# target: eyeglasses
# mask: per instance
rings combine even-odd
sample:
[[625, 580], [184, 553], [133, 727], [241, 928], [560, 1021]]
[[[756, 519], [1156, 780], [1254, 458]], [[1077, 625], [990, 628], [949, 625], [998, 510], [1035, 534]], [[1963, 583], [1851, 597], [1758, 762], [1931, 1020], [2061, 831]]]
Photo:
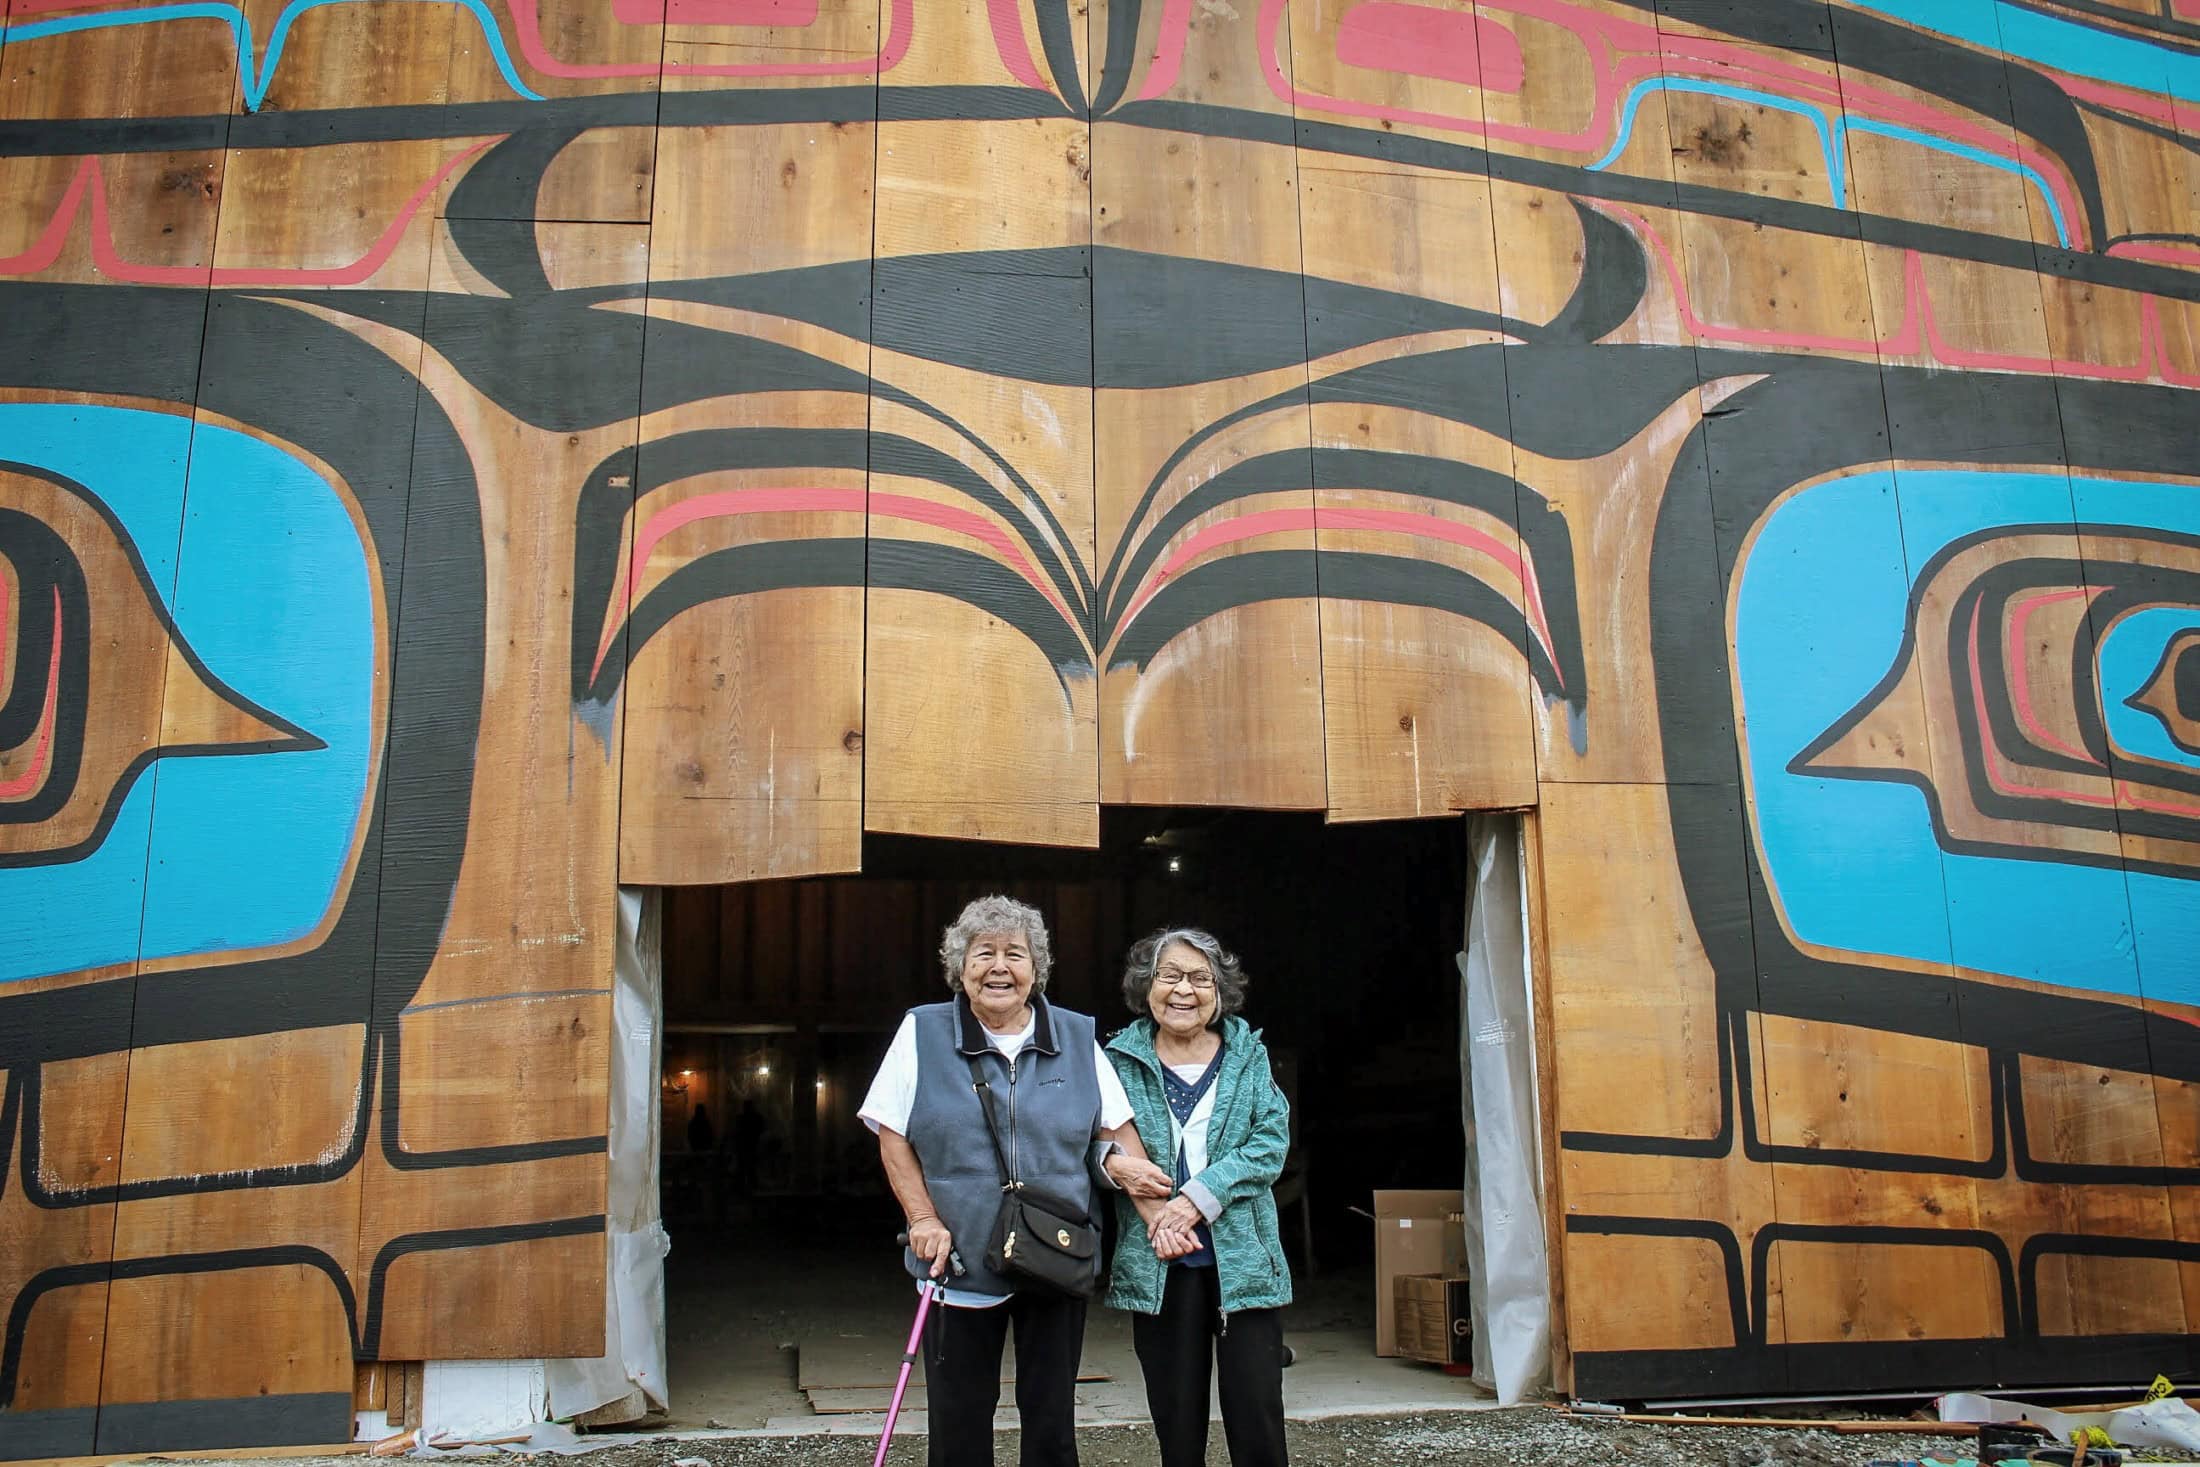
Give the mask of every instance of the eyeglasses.
[[1156, 972], [1154, 986], [1171, 989], [1185, 982], [1198, 991], [1212, 990], [1216, 985], [1213, 973], [1207, 970], [1180, 970], [1169, 968], [1162, 968]]

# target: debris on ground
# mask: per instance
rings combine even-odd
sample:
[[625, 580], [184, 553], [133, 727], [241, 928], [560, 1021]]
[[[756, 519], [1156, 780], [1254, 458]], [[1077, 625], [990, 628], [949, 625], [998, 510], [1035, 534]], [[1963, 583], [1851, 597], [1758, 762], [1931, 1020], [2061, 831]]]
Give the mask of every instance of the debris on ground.
[[[1952, 1461], [1972, 1454], [1960, 1441], [1922, 1433], [1843, 1434], [1829, 1422], [1794, 1428], [1690, 1425], [1578, 1416], [1540, 1406], [1389, 1417], [1340, 1417], [1287, 1423], [1293, 1463], [1303, 1467], [1591, 1467], [1864, 1467], [1873, 1461]], [[692, 1436], [625, 1441], [578, 1457], [541, 1459], [543, 1467], [688, 1467], [704, 1447], [714, 1467], [870, 1467], [877, 1445], [875, 1434], [795, 1437]], [[1139, 1424], [1081, 1428], [1078, 1439], [1082, 1467], [1151, 1467], [1157, 1459], [1151, 1427]], [[924, 1461], [925, 1438], [904, 1433], [886, 1460], [897, 1467], [916, 1467]], [[1019, 1454], [1015, 1432], [997, 1435], [995, 1460], [1012, 1464]], [[1227, 1467], [1228, 1455], [1218, 1423], [1211, 1432], [1210, 1467]]]

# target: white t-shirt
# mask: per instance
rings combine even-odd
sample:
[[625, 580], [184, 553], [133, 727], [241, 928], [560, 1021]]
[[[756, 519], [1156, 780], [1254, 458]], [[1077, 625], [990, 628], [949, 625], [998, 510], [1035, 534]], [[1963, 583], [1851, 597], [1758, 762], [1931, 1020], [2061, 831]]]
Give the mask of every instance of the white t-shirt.
[[[1185, 1163], [1186, 1177], [1197, 1177], [1208, 1165], [1207, 1140], [1214, 1109], [1216, 1087], [1210, 1086], [1197, 1102], [1189, 1118], [1179, 1129], [1178, 1141]], [[1187, 1085], [1196, 1085], [1211, 1062], [1169, 1066], [1175, 1075]]]
[[[905, 1136], [918, 1084], [918, 1054], [914, 1014], [906, 1016], [892, 1041], [859, 1111], [860, 1120], [875, 1134], [883, 1126]], [[1101, 1103], [1100, 1127], [1110, 1131], [1130, 1121], [1134, 1112], [1115, 1070], [1095, 1041], [1093, 1050]], [[1014, 1059], [1035, 1039], [1036, 1015], [1016, 1035], [985, 1031], [989, 1042], [1004, 1055]], [[951, 1288], [944, 1288], [941, 1302], [954, 1307], [990, 1307], [1005, 1302], [1005, 1297]]]

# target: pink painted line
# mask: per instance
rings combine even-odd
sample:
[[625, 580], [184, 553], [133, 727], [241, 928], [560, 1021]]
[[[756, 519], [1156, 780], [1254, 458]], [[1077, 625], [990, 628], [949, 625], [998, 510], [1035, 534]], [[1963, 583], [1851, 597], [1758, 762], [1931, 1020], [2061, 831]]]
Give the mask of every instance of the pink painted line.
[[23, 649], [10, 647], [10, 632], [12, 587], [10, 575], [0, 573], [0, 701], [3, 701], [12, 680], [7, 674], [12, 663], [19, 667]]
[[2191, 130], [2196, 122], [2200, 122], [2200, 108], [2194, 108], [2181, 99], [2141, 92], [2088, 78], [2051, 71], [2047, 75], [2071, 97], [2145, 117], [2180, 130]]
[[1980, 607], [1974, 602], [1970, 618], [1968, 656], [1975, 713], [1980, 734], [1980, 762], [1988, 781], [1998, 793], [2021, 798], [2036, 798], [2113, 808], [2115, 801], [2113, 794], [2096, 795], [2050, 788], [2019, 785], [2004, 779], [1998, 770], [1990, 741], [1990, 724], [1983, 685], [1979, 646]]
[[[695, 496], [652, 513], [640, 526], [620, 581], [614, 587], [610, 605], [631, 610], [626, 604], [654, 548], [667, 535], [703, 519], [772, 512], [864, 511], [864, 490], [806, 487], [722, 491]], [[605, 630], [591, 667], [591, 681], [601, 668], [610, 646], [623, 625], [624, 615], [615, 620], [607, 615]]]
[[2177, 265], [2200, 265], [2200, 247], [2153, 241], [2133, 241], [2127, 240], [2111, 245], [2107, 252], [2111, 256], [2135, 258]]
[[612, 13], [619, 22], [630, 25], [677, 24], [710, 26], [805, 27], [815, 22], [819, 8], [818, 0], [612, 0]]
[[2025, 599], [2012, 608], [2004, 642], [2004, 649], [2012, 699], [2021, 722], [2036, 742], [2096, 767], [2101, 763], [2091, 753], [2060, 738], [2045, 728], [2032, 705], [2025, 634], [2029, 620], [2039, 608], [2076, 599], [2090, 600], [2098, 592], [2082, 588], [2041, 593]]
[[1269, 534], [1309, 529], [1366, 530], [1447, 541], [1487, 555], [1510, 570], [1523, 585], [1526, 615], [1556, 675], [1559, 667], [1531, 560], [1524, 549], [1518, 552], [1484, 531], [1436, 516], [1389, 510], [1355, 508], [1311, 509], [1266, 510], [1211, 526], [1186, 540], [1163, 564], [1151, 573], [1127, 608], [1122, 621], [1126, 626], [1166, 583], [1187, 564], [1213, 548]]
[[724, 77], [861, 75], [884, 74], [902, 61], [912, 43], [915, 20], [915, 0], [893, 0], [888, 34], [877, 55], [854, 60], [827, 62], [707, 63], [677, 62], [573, 63], [554, 56], [541, 37], [538, 0], [507, 0], [513, 18], [513, 37], [525, 62], [543, 75], [574, 79], [675, 76]]
[[48, 224], [27, 250], [10, 257], [0, 257], [0, 275], [35, 274], [51, 266], [58, 258], [90, 181], [98, 177], [98, 159], [93, 157], [84, 159], [73, 176]]
[[1019, 0], [987, 0], [987, 9], [995, 49], [1004, 66], [1019, 83], [1031, 88], [1051, 90], [1034, 63], [1023, 28]]
[[1122, 622], [1126, 626], [1171, 576], [1196, 557], [1215, 547], [1269, 534], [1298, 530], [1312, 530], [1315, 526], [1315, 512], [1309, 508], [1259, 512], [1211, 526], [1186, 540], [1170, 558], [1152, 574], [1125, 612]]
[[1604, 151], [1617, 133], [1620, 96], [1638, 81], [1665, 72], [1701, 71], [1712, 76], [1737, 76], [1769, 82], [1839, 112], [1852, 109], [1884, 120], [1909, 123], [2026, 163], [2049, 184], [2067, 219], [2082, 220], [2074, 185], [2059, 160], [2029, 145], [1908, 98], [1863, 85], [1846, 87], [1797, 65], [1761, 56], [1733, 43], [1661, 34], [1653, 27], [1587, 11], [1564, 0], [1481, 0], [1480, 12], [1506, 11], [1568, 29], [1581, 44], [1596, 76], [1589, 121], [1580, 131], [1568, 132], [1354, 101], [1299, 88], [1282, 73], [1277, 46], [1286, 0], [1263, 0], [1255, 35], [1264, 76], [1272, 93], [1292, 106], [1456, 132], [1480, 138], [1569, 151]]
[[2122, 797], [2131, 807], [2155, 813], [2162, 813], [2200, 819], [2200, 806], [2153, 800], [2137, 794], [2129, 784], [2121, 784], [2118, 789]]
[[413, 193], [368, 251], [350, 264], [325, 268], [164, 266], [135, 264], [122, 260], [114, 243], [99, 158], [87, 157], [79, 167], [46, 229], [27, 251], [0, 260], [0, 275], [29, 275], [49, 268], [57, 259], [88, 194], [90, 202], [90, 246], [95, 269], [110, 279], [142, 284], [219, 286], [298, 285], [355, 285], [369, 278], [389, 260], [416, 215], [454, 171], [502, 138], [490, 138], [474, 145], [447, 162]]
[[2183, 387], [2200, 387], [2200, 373], [2189, 373], [2176, 368], [2171, 360], [2158, 298], [2151, 295], [2142, 298], [2141, 304], [2143, 329], [2150, 342], [2154, 360], [2162, 378], [2167, 384]]
[[1905, 309], [1905, 330], [1893, 336], [1877, 339], [1833, 336], [1766, 328], [1714, 325], [1696, 314], [1683, 275], [1668, 245], [1644, 217], [1614, 204], [1591, 204], [1630, 224], [1649, 246], [1664, 268], [1684, 325], [1693, 334], [1708, 340], [1722, 340], [1819, 350], [1857, 352], [1887, 350], [1908, 354], [1917, 350], [1913, 311]]
[[968, 535], [991, 547], [1058, 611], [1073, 628], [1079, 623], [1053, 586], [1041, 575], [1017, 542], [994, 522], [978, 514], [913, 496], [873, 493], [868, 497], [871, 511]]
[[[2023, 140], [1924, 103], [1859, 82], [1829, 81], [1794, 63], [1740, 49], [1732, 44], [1679, 36], [1663, 36], [1660, 41], [1661, 53], [1668, 59], [1683, 56], [1760, 79], [1782, 83], [1792, 94], [1807, 94], [1841, 112], [1854, 112], [1883, 121], [1901, 123], [2023, 162], [2046, 181], [2071, 228], [2079, 229], [2085, 217], [2073, 178], [2060, 160]], [[2073, 238], [2074, 246], [2083, 247], [2082, 235]]]
[[59, 674], [62, 658], [62, 598], [56, 586], [52, 592], [54, 618], [52, 643], [44, 701], [31, 763], [21, 775], [0, 783], [0, 800], [16, 800], [34, 791], [42, 781], [50, 754], [53, 735], [56, 726]]
[[1155, 52], [1151, 60], [1146, 79], [1139, 93], [1140, 100], [1163, 96], [1177, 81], [1188, 37], [1192, 0], [1166, 0], [1160, 19]]
[[2157, 379], [2181, 387], [2200, 387], [2200, 376], [2179, 370], [2171, 364], [2155, 297], [2142, 297], [2144, 361], [2133, 365], [2115, 365], [1970, 349], [1948, 341], [1939, 330], [1924, 277], [1923, 256], [1914, 250], [1905, 255], [1904, 313], [1898, 328], [1877, 338], [1848, 337], [1709, 323], [1694, 310], [1683, 275], [1669, 246], [1644, 217], [1614, 204], [1592, 203], [1596, 208], [1631, 225], [1665, 269], [1683, 325], [1700, 339], [1821, 351], [1877, 352], [1898, 355], [1931, 355], [1943, 365], [2020, 373], [2049, 373], [2086, 379], [2137, 382]]
[[1558, 663], [1540, 594], [1525, 548], [1517, 552], [1486, 532], [1439, 516], [1402, 511], [1360, 508], [1315, 509], [1315, 528], [1358, 529], [1439, 540], [1475, 550], [1503, 564], [1522, 585], [1525, 615], [1556, 674]]
[[1517, 94], [1525, 79], [1525, 64], [1517, 38], [1509, 29], [1476, 15], [1391, 0], [1367, 0], [1342, 15], [1337, 32], [1336, 53], [1340, 62], [1360, 68], [1428, 78]]
[[[727, 490], [694, 496], [652, 514], [639, 527], [619, 584], [614, 585], [610, 606], [619, 607], [639, 583], [650, 554], [667, 535], [699, 521], [762, 513], [850, 511], [926, 524], [971, 536], [992, 548], [1074, 627], [1078, 620], [1016, 542], [995, 523], [978, 514], [916, 497], [836, 488], [803, 486], [779, 488]], [[591, 667], [591, 681], [599, 670], [624, 621], [606, 617], [606, 629]]]

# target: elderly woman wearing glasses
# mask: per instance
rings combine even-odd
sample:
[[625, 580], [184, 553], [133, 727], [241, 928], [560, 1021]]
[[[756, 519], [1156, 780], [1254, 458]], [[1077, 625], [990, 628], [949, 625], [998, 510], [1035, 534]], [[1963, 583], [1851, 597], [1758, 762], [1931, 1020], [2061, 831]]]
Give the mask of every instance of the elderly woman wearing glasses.
[[1161, 1467], [1203, 1467], [1207, 1459], [1209, 1378], [1218, 1375], [1225, 1434], [1233, 1467], [1265, 1467], [1286, 1462], [1281, 1376], [1284, 1360], [1280, 1312], [1293, 1295], [1282, 1253], [1273, 1190], [1288, 1150], [1288, 1111], [1259, 1034], [1234, 1013], [1244, 1000], [1245, 978], [1238, 962], [1210, 933], [1190, 927], [1161, 930], [1133, 946], [1125, 964], [1124, 997], [1136, 1020], [1105, 1048], [1134, 1110], [1136, 1129], [1116, 1133], [1126, 1152], [1136, 1152], [1142, 1137], [1167, 1186], [1149, 1185], [1143, 1169], [1127, 1163], [1118, 1208], [1121, 1235], [1106, 1304], [1133, 1313], [1134, 1340], [1159, 1441]]

